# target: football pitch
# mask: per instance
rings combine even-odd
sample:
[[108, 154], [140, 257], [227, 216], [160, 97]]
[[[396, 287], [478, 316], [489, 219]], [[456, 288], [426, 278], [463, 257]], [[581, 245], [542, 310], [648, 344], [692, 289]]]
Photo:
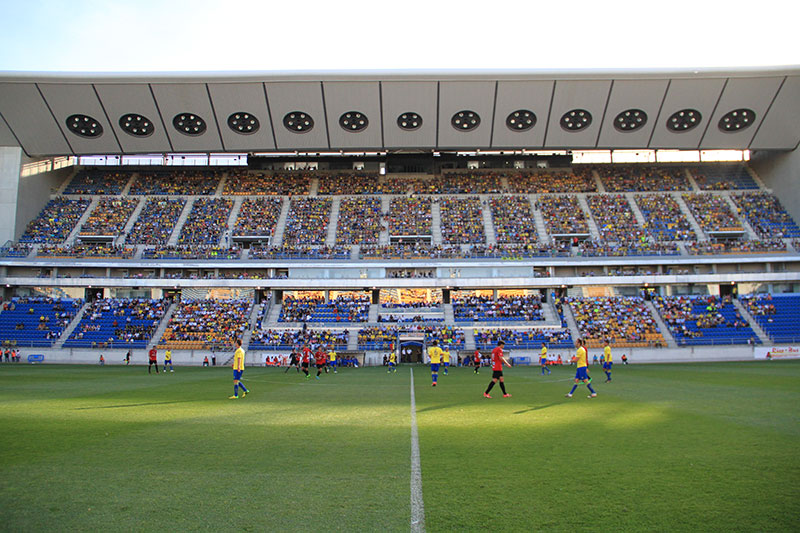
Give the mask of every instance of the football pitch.
[[[429, 368], [402, 366], [391, 375], [382, 368], [347, 369], [307, 381], [293, 369], [247, 368], [243, 380], [251, 391], [244, 399], [228, 400], [233, 388], [230, 368], [176, 368], [174, 373], [148, 375], [146, 367], [0, 364], [0, 531], [413, 531], [798, 531], [800, 515], [800, 361], [615, 366], [611, 384], [598, 367], [590, 368], [599, 397], [589, 400], [583, 384], [572, 399], [565, 398], [575, 371], [567, 366], [542, 377], [538, 366], [505, 369], [509, 399], [495, 386], [490, 400], [481, 396], [491, 377], [491, 369], [454, 368], [432, 389]], [[413, 421], [418, 435], [418, 456], [412, 453]]]

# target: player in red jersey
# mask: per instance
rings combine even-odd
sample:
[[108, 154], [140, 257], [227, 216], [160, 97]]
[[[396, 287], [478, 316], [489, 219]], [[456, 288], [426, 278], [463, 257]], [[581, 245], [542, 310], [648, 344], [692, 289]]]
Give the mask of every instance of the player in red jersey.
[[323, 348], [321, 344], [315, 353], [315, 362], [317, 370], [316, 379], [319, 380], [323, 369], [325, 369], [327, 362], [327, 354]]
[[301, 351], [301, 368], [304, 374], [306, 379], [309, 379], [310, 377], [309, 371], [308, 371], [311, 354], [311, 350], [309, 349], [308, 345], [304, 345]]
[[503, 351], [504, 341], [500, 340], [496, 348], [493, 349], [492, 354], [492, 368], [493, 372], [492, 379], [483, 395], [487, 398], [492, 398], [489, 394], [494, 385], [499, 381], [500, 387], [503, 393], [503, 397], [507, 398], [512, 396], [507, 393], [505, 388], [502, 367], [503, 364], [511, 368], [510, 364], [503, 355]]
[[481, 364], [481, 356], [480, 352], [477, 348], [474, 354], [472, 362], [474, 367], [474, 373], [478, 375]]
[[155, 370], [158, 375], [159, 371], [158, 369], [157, 354], [156, 347], [152, 347], [148, 353], [148, 373], [151, 373], [151, 367], [155, 365]]

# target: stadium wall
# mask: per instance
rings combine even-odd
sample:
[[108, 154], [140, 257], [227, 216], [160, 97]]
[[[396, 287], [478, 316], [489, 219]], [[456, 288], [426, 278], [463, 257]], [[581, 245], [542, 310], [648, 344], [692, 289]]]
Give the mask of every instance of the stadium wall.
[[752, 156], [749, 164], [764, 181], [766, 186], [776, 194], [784, 207], [794, 220], [800, 220], [800, 149], [796, 149], [790, 152], [755, 152]]
[[17, 224], [17, 210], [19, 178], [22, 154], [21, 149], [13, 147], [0, 147], [0, 245], [4, 244], [9, 240], [15, 240], [19, 237], [15, 232]]
[[15, 206], [16, 210], [14, 239], [18, 240], [25, 230], [28, 223], [37, 217], [40, 211], [64, 183], [74, 168], [65, 168], [49, 172], [18, 178], [19, 183]]

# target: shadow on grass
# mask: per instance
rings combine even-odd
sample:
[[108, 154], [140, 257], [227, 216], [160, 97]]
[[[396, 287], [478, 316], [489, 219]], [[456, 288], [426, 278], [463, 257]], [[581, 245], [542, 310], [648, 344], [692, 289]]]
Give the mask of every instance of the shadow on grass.
[[71, 410], [84, 410], [107, 409], [122, 408], [135, 407], [157, 405], [165, 405], [174, 404], [196, 402], [203, 401], [205, 400], [180, 400], [176, 401], [152, 402], [148, 402], [133, 404], [110, 405], [106, 406], [86, 407], [77, 407]]
[[442, 405], [439, 405], [427, 407], [421, 409], [417, 409], [417, 413], [432, 411], [451, 408], [457, 407], [460, 405], [464, 405], [462, 404], [446, 404]]
[[536, 406], [526, 409], [520, 411], [516, 411], [512, 414], [523, 414], [529, 412], [536, 411], [548, 408], [554, 406], [558, 405], [564, 402], [555, 402], [546, 405]]

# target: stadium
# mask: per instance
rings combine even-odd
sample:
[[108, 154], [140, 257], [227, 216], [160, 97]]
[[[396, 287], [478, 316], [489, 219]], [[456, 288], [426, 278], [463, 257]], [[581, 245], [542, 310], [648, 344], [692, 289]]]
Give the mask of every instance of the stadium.
[[[180, 74], [0, 74], [0, 284], [3, 288], [0, 334], [4, 404], [3, 529], [221, 530], [238, 528], [228, 509], [239, 509], [249, 528], [260, 530], [704, 530], [790, 530], [796, 528], [797, 363], [800, 347], [800, 67], [699, 70]], [[614, 352], [615, 376], [595, 400], [566, 400], [576, 339], [586, 339], [590, 359], [608, 344]], [[478, 353], [487, 358], [502, 339], [511, 367], [505, 370], [513, 399], [480, 400], [490, 374], [467, 369]], [[290, 352], [304, 345], [333, 350], [350, 365], [308, 382], [288, 366]], [[227, 403], [235, 339], [242, 339], [249, 397]], [[435, 342], [452, 353], [451, 374], [430, 386], [427, 351]], [[148, 351], [170, 352], [176, 371], [165, 378], [143, 373]], [[390, 353], [401, 366], [396, 376], [384, 371]], [[538, 366], [542, 345], [547, 348], [547, 366]]]

